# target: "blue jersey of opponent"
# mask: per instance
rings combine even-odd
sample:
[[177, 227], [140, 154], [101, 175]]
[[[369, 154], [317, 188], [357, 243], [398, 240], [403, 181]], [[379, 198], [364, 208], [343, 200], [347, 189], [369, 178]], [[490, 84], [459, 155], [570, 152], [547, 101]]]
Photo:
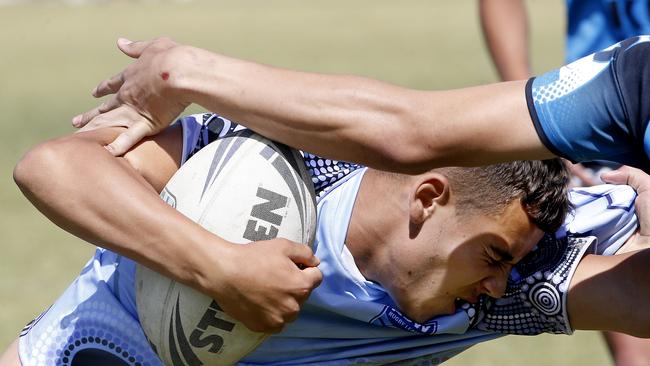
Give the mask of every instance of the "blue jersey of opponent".
[[640, 36], [628, 39], [555, 70], [531, 79], [526, 86], [526, 96], [531, 117], [541, 140], [550, 151], [574, 161], [607, 160], [638, 167], [650, 173], [650, 134], [647, 129], [650, 118], [650, 105], [647, 101], [650, 95], [650, 36]]
[[645, 34], [650, 34], [650, 15], [649, 2], [645, 0], [566, 0], [568, 21], [567, 26], [566, 55], [567, 64], [578, 59], [605, 48], [615, 43], [630, 37]]
[[[547, 236], [512, 272], [505, 296], [497, 300], [484, 296], [475, 304], [462, 303], [454, 314], [437, 317], [423, 323], [417, 323], [400, 312], [386, 291], [379, 284], [366, 280], [355, 265], [354, 259], [345, 246], [345, 238], [354, 203], [365, 168], [357, 165], [323, 159], [310, 154], [303, 154], [317, 190], [318, 224], [314, 249], [321, 262], [320, 268], [324, 276], [322, 284], [313, 291], [296, 321], [263, 342], [256, 350], [241, 361], [241, 365], [370, 364], [394, 363], [426, 365], [440, 363], [474, 344], [506, 334], [572, 333], [566, 309], [567, 286], [581, 257], [588, 251], [603, 253], [616, 251], [637, 227], [633, 207], [635, 193], [628, 187], [605, 186], [573, 192], [571, 198], [577, 205], [577, 210], [555, 236]], [[86, 350], [101, 350], [127, 365], [160, 365], [137, 321], [134, 284], [134, 262], [109, 251], [98, 248], [97, 253], [78, 278], [54, 305], [25, 329], [18, 344], [23, 365], [69, 365]], [[209, 143], [242, 127], [216, 115], [209, 114], [182, 118], [184, 142], [183, 161]]]

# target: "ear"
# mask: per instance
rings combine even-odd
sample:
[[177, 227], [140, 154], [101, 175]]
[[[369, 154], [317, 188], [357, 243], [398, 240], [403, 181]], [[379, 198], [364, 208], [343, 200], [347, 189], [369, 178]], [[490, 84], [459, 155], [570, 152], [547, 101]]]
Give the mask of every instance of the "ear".
[[418, 178], [417, 182], [412, 192], [410, 204], [410, 219], [412, 224], [421, 225], [432, 216], [437, 207], [449, 203], [450, 193], [449, 181], [446, 176], [435, 172], [430, 172]]

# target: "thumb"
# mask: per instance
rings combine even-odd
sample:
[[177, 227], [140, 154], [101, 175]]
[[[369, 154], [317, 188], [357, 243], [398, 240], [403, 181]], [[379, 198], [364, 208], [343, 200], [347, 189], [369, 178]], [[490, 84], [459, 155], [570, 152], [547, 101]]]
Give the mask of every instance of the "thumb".
[[306, 245], [297, 243], [294, 243], [292, 250], [288, 253], [288, 257], [295, 263], [301, 267], [315, 267], [320, 264], [320, 260], [314, 255], [312, 250]]
[[144, 138], [154, 132], [150, 124], [144, 121], [138, 121], [121, 134], [111, 143], [104, 147], [114, 156], [120, 156], [124, 154], [136, 144]]
[[151, 41], [131, 41], [125, 38], [118, 38], [117, 43], [118, 48], [124, 53], [130, 57], [134, 58], [138, 58], [146, 48], [150, 45]]
[[314, 267], [308, 267], [302, 270], [302, 274], [306, 276], [310, 281], [313, 285], [312, 289], [319, 286], [322, 281], [323, 277], [322, 273], [318, 268]]

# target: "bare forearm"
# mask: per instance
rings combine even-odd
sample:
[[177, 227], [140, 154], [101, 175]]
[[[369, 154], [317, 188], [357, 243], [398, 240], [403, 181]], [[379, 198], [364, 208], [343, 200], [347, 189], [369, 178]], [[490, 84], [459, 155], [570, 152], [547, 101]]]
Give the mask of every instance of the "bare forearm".
[[650, 337], [650, 316], [638, 307], [650, 302], [650, 284], [647, 280], [650, 257], [650, 249], [646, 249], [614, 256], [601, 256], [589, 255], [582, 260], [571, 283], [568, 300], [569, 317], [572, 325], [577, 329], [600, 330], [610, 330], [617, 331], [640, 337]]
[[[92, 243], [115, 251], [185, 283], [196, 285], [201, 256], [200, 242], [205, 241], [207, 232], [175, 211], [161, 200], [152, 186], [145, 181], [139, 173], [134, 170], [126, 159], [112, 157], [102, 146], [101, 141], [80, 138], [76, 135], [44, 143], [27, 154], [15, 169], [14, 176], [21, 189], [34, 205], [55, 223], [64, 229]], [[94, 132], [105, 135], [104, 140], [110, 141], [117, 133]]]
[[529, 65], [528, 46], [528, 24], [525, 6], [522, 0], [480, 0], [480, 15], [484, 36], [494, 63], [502, 80], [520, 80], [528, 78], [531, 74]]
[[170, 76], [170, 81], [193, 102], [238, 121], [271, 138], [314, 153], [337, 159], [359, 162], [376, 168], [401, 172], [416, 173], [440, 166], [455, 165], [476, 165], [516, 159], [551, 157], [550, 153], [543, 148], [532, 125], [525, 102], [523, 81], [449, 91], [420, 91], [408, 89], [361, 77], [322, 75], [285, 70], [230, 58], [183, 45], [176, 51], [180, 56], [171, 59], [184, 60], [182, 69]]

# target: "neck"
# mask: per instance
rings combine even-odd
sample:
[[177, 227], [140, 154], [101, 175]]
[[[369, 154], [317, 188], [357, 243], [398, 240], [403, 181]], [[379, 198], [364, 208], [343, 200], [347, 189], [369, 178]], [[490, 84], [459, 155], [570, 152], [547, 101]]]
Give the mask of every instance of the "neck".
[[407, 185], [369, 168], [364, 176], [359, 189], [353, 210], [346, 238], [346, 245], [353, 256], [357, 266], [366, 279], [381, 283], [386, 279], [390, 278], [390, 246], [400, 242], [399, 237], [408, 237], [408, 214], [406, 206], [408, 200]]

